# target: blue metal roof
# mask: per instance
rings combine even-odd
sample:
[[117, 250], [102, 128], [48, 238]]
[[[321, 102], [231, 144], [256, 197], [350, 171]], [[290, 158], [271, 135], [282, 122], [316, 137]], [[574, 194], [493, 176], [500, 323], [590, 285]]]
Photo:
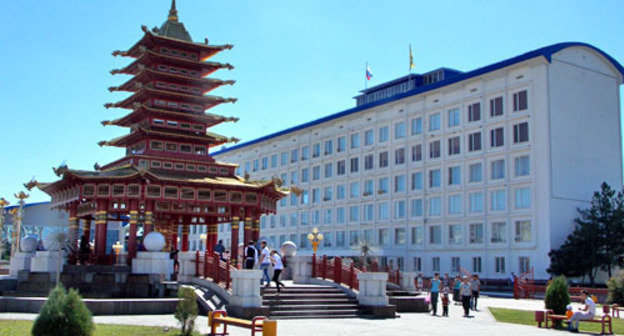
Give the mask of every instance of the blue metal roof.
[[580, 42], [564, 42], [540, 48], [509, 59], [467, 72], [460, 73], [451, 77], [429, 85], [418, 87], [412, 90], [383, 99], [349, 109], [299, 125], [249, 141], [219, 150], [210, 154], [214, 156], [222, 154], [238, 149], [265, 141], [290, 133], [346, 116], [381, 105], [433, 90], [475, 77], [540, 56], [545, 57], [550, 63], [553, 54], [570, 47], [587, 47], [597, 52], [607, 59], [617, 70], [624, 78], [624, 67], [617, 61], [601, 50], [589, 44]]
[[[50, 204], [50, 201], [44, 201], [42, 202], [26, 203], [24, 206], [24, 208], [27, 208], [33, 206], [45, 204]], [[10, 210], [19, 206], [16, 204], [13, 205], [7, 206], [6, 205], [5, 210]]]

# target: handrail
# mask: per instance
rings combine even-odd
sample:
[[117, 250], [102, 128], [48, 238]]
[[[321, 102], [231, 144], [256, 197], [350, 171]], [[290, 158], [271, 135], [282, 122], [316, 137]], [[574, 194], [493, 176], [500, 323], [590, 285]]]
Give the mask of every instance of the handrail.
[[199, 251], [196, 251], [195, 258], [193, 261], [195, 264], [195, 277], [197, 277], [211, 280], [218, 285], [228, 290], [230, 289], [231, 282], [230, 271], [237, 269], [225, 261], [221, 260], [219, 253], [212, 253], [212, 257], [207, 250], [202, 256]]

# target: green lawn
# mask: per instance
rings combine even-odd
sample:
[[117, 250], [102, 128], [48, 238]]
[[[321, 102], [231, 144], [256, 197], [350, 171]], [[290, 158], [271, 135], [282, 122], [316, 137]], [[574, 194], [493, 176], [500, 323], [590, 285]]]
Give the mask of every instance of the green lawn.
[[[500, 322], [529, 325], [537, 327], [535, 320], [533, 311], [516, 310], [512, 309], [496, 308], [488, 308], [495, 319]], [[581, 332], [593, 332], [600, 333], [601, 329], [601, 325], [597, 323], [589, 323], [580, 321], [579, 328]], [[612, 321], [614, 334], [624, 334], [624, 320], [622, 319], [614, 318]]]
[[[179, 330], [175, 329], [166, 331], [161, 327], [128, 326], [127, 326], [119, 325], [96, 324], [94, 336], [179, 336]], [[0, 322], [0, 336], [26, 336], [31, 335], [32, 321], [2, 320]], [[199, 335], [199, 332], [193, 335]]]

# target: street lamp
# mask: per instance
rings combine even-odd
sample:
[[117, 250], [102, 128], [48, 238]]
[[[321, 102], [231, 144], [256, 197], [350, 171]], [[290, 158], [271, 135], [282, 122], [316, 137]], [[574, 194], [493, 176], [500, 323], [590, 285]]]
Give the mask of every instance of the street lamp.
[[320, 243], [323, 239], [323, 235], [319, 231], [317, 228], [314, 228], [311, 233], [308, 234], [307, 237], [311, 244], [313, 249], [314, 254], [316, 254], [318, 247]]
[[[0, 234], [1, 236], [3, 232], [3, 228], [5, 217], [4, 218], [5, 211], [5, 207], [9, 205], [9, 202], [4, 199], [5, 198], [0, 198]], [[4, 251], [3, 241], [0, 241], [0, 258], [1, 258]]]
[[199, 244], [201, 247], [201, 244], [205, 244], [206, 246], [205, 245], [205, 250], [208, 250], [208, 245], [206, 241], [207, 237], [206, 233], [202, 233], [200, 236], [200, 244]]
[[123, 248], [123, 245], [119, 242], [121, 241], [117, 241], [116, 243], [112, 245], [113, 250], [115, 251], [116, 259], [116, 264], [119, 265], [120, 265], [119, 256], [120, 253]]
[[12, 255], [20, 251], [21, 226], [24, 213], [24, 209], [25, 201], [23, 201], [29, 197], [29, 195], [22, 191], [18, 194], [13, 195], [18, 199], [18, 206], [13, 213], [15, 222], [14, 223], [14, 235], [13, 233], [14, 240], [12, 246]]

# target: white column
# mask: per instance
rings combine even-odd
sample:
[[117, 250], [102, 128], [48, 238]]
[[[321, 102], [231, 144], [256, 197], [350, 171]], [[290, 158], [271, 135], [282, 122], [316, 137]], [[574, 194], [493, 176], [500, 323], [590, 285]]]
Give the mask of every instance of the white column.
[[260, 294], [260, 280], [262, 276], [262, 270], [232, 270], [230, 273], [232, 290], [233, 294], [229, 302], [229, 305], [237, 307], [248, 308], [258, 308], [262, 307], [262, 298]]
[[306, 284], [310, 283], [310, 279], [312, 276], [312, 260], [311, 256], [297, 256], [293, 257], [289, 257], [289, 261], [291, 264], [293, 283], [298, 284]]
[[416, 291], [415, 280], [417, 273], [415, 272], [403, 272], [401, 273], [400, 274], [400, 284], [401, 288], [405, 291]]
[[389, 299], [386, 293], [386, 285], [388, 278], [388, 273], [382, 272], [365, 272], [358, 274], [359, 286], [358, 301], [360, 305], [367, 306], [389, 306]]
[[[179, 266], [178, 281], [184, 283], [191, 283], [191, 278], [195, 276], [196, 266], [195, 264], [196, 254], [195, 252], [179, 252], [178, 255]], [[203, 263], [199, 267], [203, 269], [204, 266]]]

